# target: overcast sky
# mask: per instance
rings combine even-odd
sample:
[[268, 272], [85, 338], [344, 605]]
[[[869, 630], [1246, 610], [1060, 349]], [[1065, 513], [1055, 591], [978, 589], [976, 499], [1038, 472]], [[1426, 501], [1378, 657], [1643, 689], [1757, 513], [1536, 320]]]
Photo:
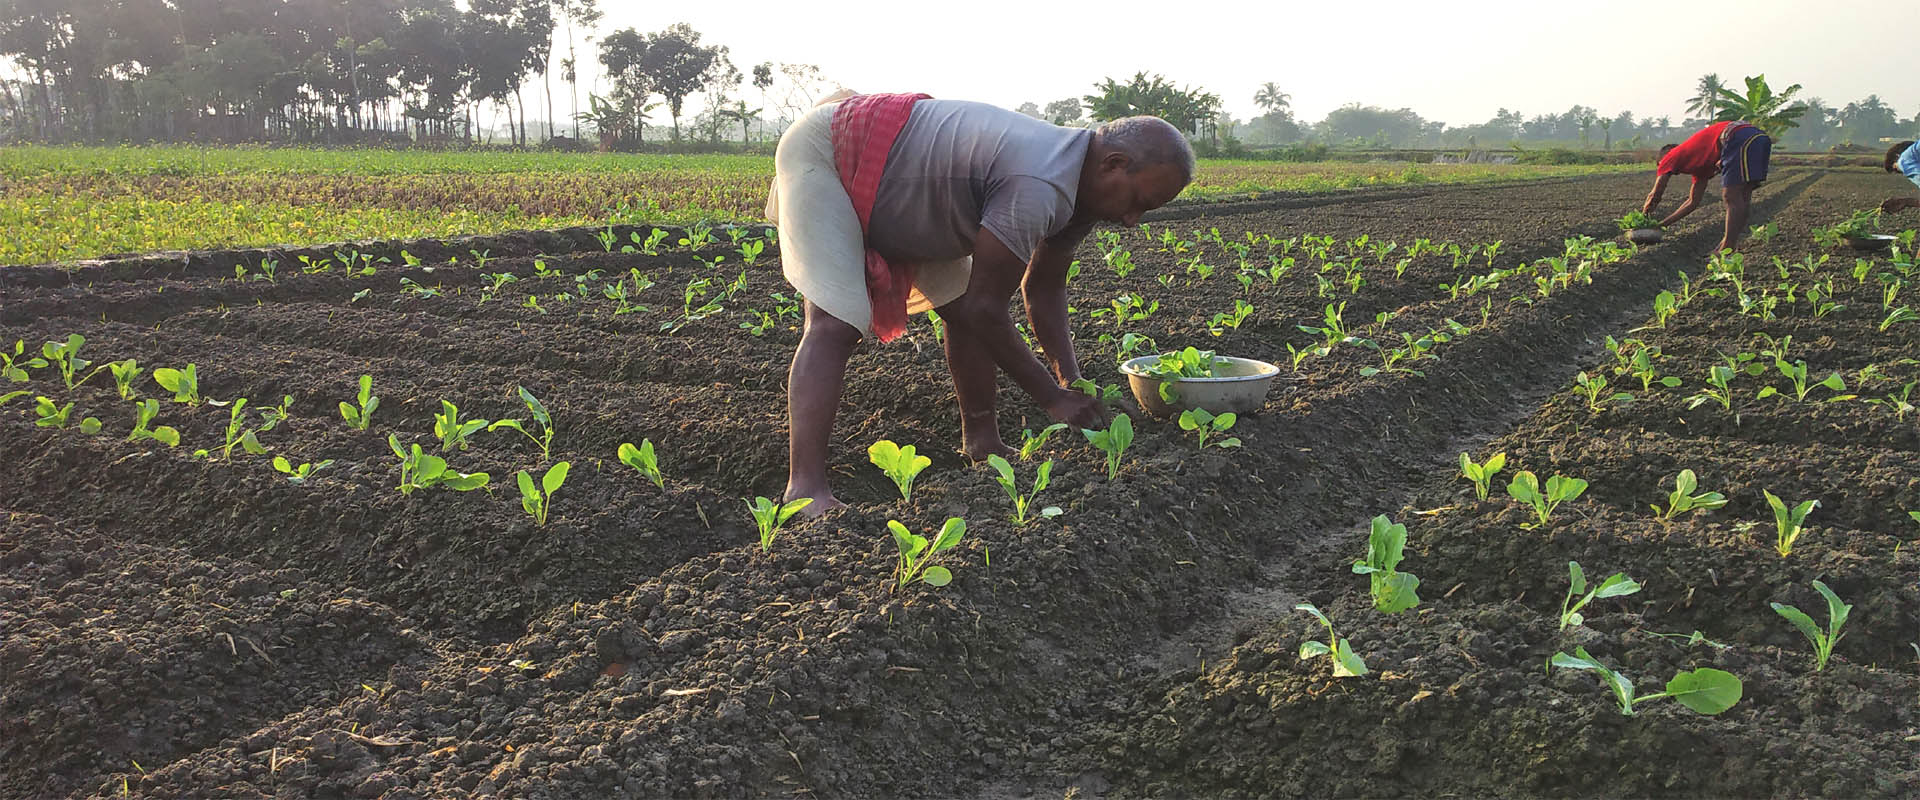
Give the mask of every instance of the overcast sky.
[[1258, 114], [1251, 100], [1260, 83], [1271, 80], [1291, 95], [1296, 116], [1311, 121], [1348, 102], [1411, 109], [1454, 126], [1485, 122], [1502, 106], [1531, 115], [1562, 112], [1577, 102], [1611, 116], [1621, 110], [1678, 120], [1700, 74], [1715, 72], [1734, 86], [1742, 76], [1764, 72], [1776, 89], [1801, 82], [1803, 98], [1817, 96], [1836, 106], [1877, 93], [1906, 119], [1920, 107], [1920, 51], [1914, 39], [1920, 0], [1751, 0], [1687, 3], [1670, 0], [1599, 0], [1577, 4], [1547, 0], [1187, 3], [1067, 3], [1003, 0], [812, 3], [748, 1], [662, 4], [602, 1], [602, 32], [630, 26], [645, 32], [687, 21], [711, 43], [727, 45], [742, 72], [759, 61], [817, 63], [826, 77], [860, 91], [925, 91], [937, 97], [981, 100], [1010, 107], [1084, 95], [1103, 77], [1122, 79], [1142, 70], [1221, 95], [1227, 112], [1242, 119]]

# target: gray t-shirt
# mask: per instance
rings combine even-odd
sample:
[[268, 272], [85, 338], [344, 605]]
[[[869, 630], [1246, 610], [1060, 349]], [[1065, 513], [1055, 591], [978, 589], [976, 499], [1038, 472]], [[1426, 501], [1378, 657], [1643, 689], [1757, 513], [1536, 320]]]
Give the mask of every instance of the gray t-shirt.
[[891, 261], [945, 261], [971, 254], [978, 230], [983, 226], [1015, 255], [1028, 260], [1040, 241], [1063, 230], [1073, 214], [1079, 177], [1092, 131], [1058, 126], [989, 104], [946, 100], [922, 100], [914, 105], [907, 122], [891, 148], [869, 223], [869, 244]]

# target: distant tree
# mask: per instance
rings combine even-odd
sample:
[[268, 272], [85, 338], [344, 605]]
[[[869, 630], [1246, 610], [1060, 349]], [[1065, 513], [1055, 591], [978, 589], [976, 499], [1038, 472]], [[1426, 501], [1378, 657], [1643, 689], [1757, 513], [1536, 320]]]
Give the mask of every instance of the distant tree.
[[700, 45], [701, 35], [685, 23], [677, 23], [664, 30], [647, 36], [646, 49], [640, 68], [646, 76], [653, 91], [664, 97], [672, 119], [672, 134], [675, 142], [680, 140], [679, 122], [686, 97], [708, 84], [711, 79], [709, 72], [721, 64], [722, 48]]
[[1838, 112], [1842, 134], [1849, 143], [1866, 144], [1877, 142], [1880, 138], [1898, 135], [1900, 128], [1896, 112], [1875, 93], [1860, 101], [1849, 103]]
[[1696, 86], [1695, 94], [1688, 99], [1687, 111], [1691, 114], [1701, 117], [1711, 118], [1717, 115], [1721, 101], [1721, 92], [1725, 87], [1717, 73], [1709, 73], [1700, 77]]
[[1377, 146], [1407, 146], [1415, 143], [1428, 132], [1427, 122], [1409, 108], [1390, 109], [1351, 103], [1335, 110], [1317, 125], [1321, 138], [1332, 144], [1357, 142]]
[[1108, 77], [1095, 85], [1097, 94], [1085, 95], [1088, 115], [1095, 120], [1104, 121], [1139, 115], [1158, 116], [1189, 135], [1197, 135], [1219, 109], [1219, 97], [1198, 89], [1175, 87], [1159, 74], [1149, 77], [1141, 71], [1123, 85]]
[[[597, 6], [597, 0], [554, 0], [560, 17], [565, 25], [567, 36], [567, 55], [561, 62], [563, 80], [568, 84], [572, 108], [572, 115], [576, 120], [574, 138], [579, 139], [578, 67], [574, 31], [576, 26], [592, 31], [603, 17]], [[587, 41], [591, 42], [592, 36], [586, 36]]]
[[1290, 108], [1290, 95], [1280, 90], [1277, 84], [1270, 82], [1265, 82], [1256, 93], [1253, 102], [1268, 113], [1275, 113]]
[[1066, 126], [1079, 121], [1082, 115], [1082, 106], [1080, 100], [1076, 98], [1066, 98], [1051, 102], [1045, 107], [1042, 113], [1045, 119], [1055, 125]]
[[644, 141], [642, 117], [646, 99], [653, 93], [651, 78], [642, 67], [648, 46], [647, 38], [630, 27], [604, 36], [600, 43], [599, 61], [613, 87], [610, 99], [594, 110], [603, 117], [598, 122], [605, 140], [607, 127], [605, 117], [611, 111], [614, 120], [612, 137], [617, 140], [632, 133], [637, 141]]

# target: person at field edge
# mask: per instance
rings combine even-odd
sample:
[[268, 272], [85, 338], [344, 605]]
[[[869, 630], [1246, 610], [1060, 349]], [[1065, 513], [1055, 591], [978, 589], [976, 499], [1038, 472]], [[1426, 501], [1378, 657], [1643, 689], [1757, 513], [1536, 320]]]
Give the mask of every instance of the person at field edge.
[[[1884, 162], [1884, 166], [1887, 172], [1900, 172], [1908, 179], [1920, 187], [1920, 144], [1913, 141], [1904, 141], [1894, 145], [1887, 151]], [[1907, 196], [1890, 198], [1881, 204], [1881, 210], [1887, 214], [1914, 208], [1920, 208], [1920, 197]]]
[[[1091, 129], [1060, 127], [988, 104], [881, 93], [825, 102], [799, 119], [780, 139], [768, 215], [778, 226], [784, 276], [804, 297], [804, 328], [789, 373], [789, 478], [783, 499], [812, 498], [804, 512], [813, 516], [843, 505], [832, 496], [827, 474], [828, 444], [852, 349], [868, 333], [885, 343], [903, 334], [908, 314], [933, 309], [945, 326], [945, 353], [961, 416], [962, 451], [972, 459], [1013, 455], [996, 426], [996, 370], [1004, 371], [1055, 420], [1086, 428], [1102, 428], [1108, 418], [1099, 401], [1069, 386], [1081, 378], [1068, 326], [1065, 284], [1074, 249], [1098, 221], [1134, 225], [1143, 213], [1169, 202], [1192, 180], [1197, 165], [1192, 149], [1178, 129], [1156, 117], [1128, 117]], [[1044, 366], [1016, 328], [1008, 307], [1015, 288], [1021, 291], [1029, 325], [1048, 363]]]
[[1677, 145], [1667, 145], [1661, 149], [1654, 186], [1641, 210], [1650, 215], [1659, 205], [1670, 177], [1676, 174], [1687, 174], [1692, 180], [1688, 199], [1660, 222], [1664, 227], [1678, 222], [1697, 208], [1707, 189], [1706, 181], [1718, 174], [1721, 179], [1726, 210], [1724, 235], [1715, 251], [1736, 247], [1746, 230], [1753, 192], [1766, 178], [1772, 143], [1771, 138], [1759, 127], [1743, 121], [1722, 121], [1708, 126]]

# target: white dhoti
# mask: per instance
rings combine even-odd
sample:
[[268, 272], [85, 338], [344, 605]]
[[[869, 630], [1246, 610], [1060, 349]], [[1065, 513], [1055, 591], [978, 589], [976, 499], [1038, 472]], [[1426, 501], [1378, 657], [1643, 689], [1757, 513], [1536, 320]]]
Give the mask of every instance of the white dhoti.
[[[864, 334], [871, 334], [871, 304], [865, 278], [865, 237], [853, 205], [840, 180], [832, 145], [831, 122], [837, 101], [812, 109], [784, 133], [776, 150], [776, 172], [767, 207], [767, 217], [778, 226], [781, 261], [785, 278], [807, 299], [832, 316], [851, 325]], [[914, 263], [914, 284], [907, 301], [908, 314], [930, 311], [963, 295], [970, 280], [971, 257], [965, 255], [957, 260]]]

